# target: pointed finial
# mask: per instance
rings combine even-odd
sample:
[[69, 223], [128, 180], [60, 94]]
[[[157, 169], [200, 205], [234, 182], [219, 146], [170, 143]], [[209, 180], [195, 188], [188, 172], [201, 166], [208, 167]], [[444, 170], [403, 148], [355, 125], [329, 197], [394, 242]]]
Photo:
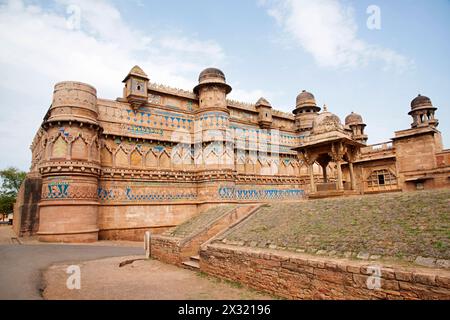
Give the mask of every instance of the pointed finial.
[[324, 112], [328, 112], [328, 108], [326, 104], [324, 104], [323, 108]]

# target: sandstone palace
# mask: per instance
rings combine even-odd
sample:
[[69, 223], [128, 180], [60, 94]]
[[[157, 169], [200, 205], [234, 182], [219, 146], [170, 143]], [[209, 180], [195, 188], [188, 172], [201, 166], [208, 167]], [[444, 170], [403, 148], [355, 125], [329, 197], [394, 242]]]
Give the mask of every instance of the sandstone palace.
[[64, 82], [56, 84], [52, 103], [31, 145], [32, 155], [31, 169], [22, 187], [15, 207], [14, 228], [19, 235], [38, 235], [41, 241], [87, 242], [102, 239], [142, 240], [145, 230], [160, 233], [201, 213], [211, 207], [226, 203], [261, 203], [279, 201], [298, 202], [299, 207], [309, 198], [441, 188], [450, 187], [450, 150], [443, 150], [441, 135], [437, 128], [436, 108], [428, 97], [420, 95], [412, 100], [409, 114], [413, 120], [410, 128], [396, 132], [391, 141], [367, 146], [366, 124], [360, 115], [351, 112], [343, 122], [326, 108], [317, 106], [314, 95], [304, 90], [297, 96], [292, 114], [276, 111], [264, 97], [252, 104], [228, 100], [227, 95], [233, 89], [227, 83], [223, 72], [212, 67], [200, 72], [198, 85], [190, 92], [151, 83], [141, 68], [135, 66], [125, 78], [122, 97], [112, 100], [98, 98], [94, 87], [80, 82]]

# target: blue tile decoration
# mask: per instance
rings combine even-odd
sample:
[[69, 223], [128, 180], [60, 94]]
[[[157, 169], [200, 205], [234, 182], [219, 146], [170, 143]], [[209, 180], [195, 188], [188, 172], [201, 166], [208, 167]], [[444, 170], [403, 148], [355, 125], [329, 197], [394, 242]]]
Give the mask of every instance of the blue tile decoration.
[[47, 189], [48, 187], [48, 191], [45, 195], [44, 193], [44, 198], [51, 199], [64, 199], [69, 197], [69, 193], [68, 191], [70, 186], [68, 182], [53, 182], [48, 184]]
[[133, 134], [140, 135], [150, 134], [154, 134], [158, 135], [163, 136], [164, 131], [161, 129], [155, 129], [153, 128], [136, 125], [132, 125], [128, 126], [128, 132]]
[[218, 194], [221, 199], [234, 200], [283, 200], [285, 199], [298, 200], [303, 198], [305, 194], [304, 190], [298, 189], [281, 189], [267, 188], [261, 189], [243, 188], [237, 187], [221, 186], [218, 190]]
[[99, 200], [104, 201], [128, 201], [132, 202], [173, 201], [179, 200], [183, 201], [190, 200], [196, 200], [197, 196], [195, 192], [175, 190], [169, 193], [167, 192], [158, 192], [155, 190], [149, 191], [145, 189], [136, 190], [128, 185], [127, 187], [123, 188], [113, 188], [109, 189], [101, 187], [99, 187], [97, 193]]

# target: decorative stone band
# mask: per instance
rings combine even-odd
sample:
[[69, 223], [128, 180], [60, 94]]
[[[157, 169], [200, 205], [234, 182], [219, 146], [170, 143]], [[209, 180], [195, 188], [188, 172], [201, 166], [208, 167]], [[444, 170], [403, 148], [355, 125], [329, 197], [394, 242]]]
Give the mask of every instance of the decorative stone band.
[[73, 199], [94, 200], [94, 201], [98, 199], [97, 192], [97, 187], [94, 185], [79, 185], [66, 181], [59, 181], [47, 183], [43, 185], [41, 199], [44, 200], [64, 200]]
[[236, 174], [230, 170], [211, 170], [199, 172], [198, 170], [194, 171], [174, 170], [137, 170], [121, 168], [105, 168], [102, 172], [102, 179], [107, 179], [111, 178], [118, 179], [118, 178], [125, 179], [135, 179], [140, 181], [144, 180], [156, 182], [171, 181], [178, 182], [182, 181], [191, 182], [195, 182], [208, 181], [212, 179], [226, 180], [235, 179]]
[[304, 190], [298, 189], [283, 189], [267, 188], [261, 189], [236, 187], [222, 186], [218, 188], [218, 193], [221, 199], [238, 200], [299, 200], [304, 198], [305, 194]]
[[98, 187], [97, 194], [98, 198], [101, 202], [110, 201], [133, 202], [139, 202], [180, 201], [197, 200], [197, 195], [194, 189], [188, 190], [179, 190], [161, 191], [160, 188], [138, 188], [128, 186], [126, 187]]
[[[157, 187], [133, 186], [102, 186], [97, 189], [97, 196], [101, 203], [108, 202], [116, 202], [137, 203], [144, 202], [183, 201], [194, 201], [199, 200], [197, 192], [195, 188], [190, 188], [166, 189], [163, 187]], [[292, 188], [288, 189], [276, 188], [260, 188], [224, 186], [220, 186], [217, 192], [217, 196], [223, 200], [236, 200], [240, 201], [251, 200], [249, 201], [260, 200], [270, 201], [277, 200], [299, 200], [303, 199], [305, 195], [304, 190]], [[60, 192], [56, 191], [55, 197], [60, 196]], [[64, 190], [64, 186], [60, 186], [62, 194]]]
[[69, 161], [50, 161], [42, 162], [39, 166], [39, 170], [42, 175], [52, 175], [56, 173], [58, 174], [62, 174], [66, 173], [72, 175], [70, 174], [85, 175], [93, 175], [97, 176], [101, 173], [100, 165], [92, 162], [80, 161], [73, 161], [67, 160]]

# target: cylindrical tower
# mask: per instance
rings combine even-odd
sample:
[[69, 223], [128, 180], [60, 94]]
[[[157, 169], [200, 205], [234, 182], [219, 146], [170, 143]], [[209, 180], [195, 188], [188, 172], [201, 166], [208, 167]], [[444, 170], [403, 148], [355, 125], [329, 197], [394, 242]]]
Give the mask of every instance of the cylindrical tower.
[[214, 68], [207, 68], [200, 73], [199, 78], [199, 83], [194, 89], [194, 93], [198, 94], [199, 105], [199, 109], [196, 113], [195, 118], [194, 141], [194, 155], [197, 172], [199, 198], [205, 201], [216, 201], [218, 196], [217, 190], [224, 184], [227, 185], [234, 183], [235, 166], [233, 138], [229, 130], [230, 126], [230, 112], [227, 107], [226, 95], [231, 92], [232, 88], [226, 83], [225, 75], [221, 70]]
[[209, 169], [230, 169], [234, 168], [234, 164], [232, 152], [229, 148], [229, 143], [233, 141], [229, 135], [229, 123], [230, 113], [227, 107], [226, 95], [233, 90], [226, 82], [224, 73], [220, 70], [215, 68], [207, 68], [200, 73], [199, 78], [199, 83], [193, 90], [198, 96], [200, 107], [196, 115], [194, 138], [197, 150], [201, 149], [203, 156], [196, 159], [203, 159], [202, 163], [198, 163], [200, 168]]
[[296, 107], [293, 112], [295, 116], [295, 120], [296, 126], [298, 131], [309, 131], [312, 129], [314, 120], [318, 116], [318, 112], [320, 112], [321, 108], [317, 106], [314, 95], [304, 90], [296, 97]]
[[40, 209], [39, 240], [46, 242], [91, 242], [98, 240], [98, 228], [97, 224], [98, 202], [97, 192], [98, 186], [98, 177], [100, 173], [100, 156], [98, 138], [98, 113], [96, 89], [89, 85], [77, 82], [60, 82], [55, 87], [52, 104], [45, 118], [42, 126], [48, 137], [48, 142], [44, 161], [38, 166], [43, 179], [41, 200], [39, 204]]

